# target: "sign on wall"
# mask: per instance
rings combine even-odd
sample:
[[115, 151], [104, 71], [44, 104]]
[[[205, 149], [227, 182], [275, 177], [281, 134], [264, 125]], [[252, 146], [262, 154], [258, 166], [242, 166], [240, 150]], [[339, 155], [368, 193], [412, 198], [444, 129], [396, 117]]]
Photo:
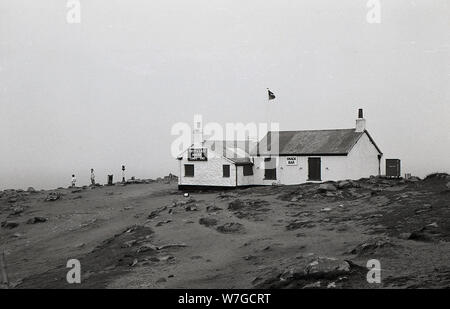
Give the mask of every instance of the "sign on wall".
[[207, 161], [207, 148], [190, 148], [188, 151], [188, 161]]
[[297, 164], [297, 156], [288, 156], [290, 157], [286, 157], [286, 165], [289, 166], [296, 166]]

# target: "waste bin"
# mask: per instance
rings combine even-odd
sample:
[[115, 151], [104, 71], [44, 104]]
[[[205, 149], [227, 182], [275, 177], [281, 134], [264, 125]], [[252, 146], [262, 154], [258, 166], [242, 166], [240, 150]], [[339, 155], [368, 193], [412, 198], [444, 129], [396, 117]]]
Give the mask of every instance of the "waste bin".
[[107, 184], [109, 185], [113, 185], [113, 175], [108, 175]]

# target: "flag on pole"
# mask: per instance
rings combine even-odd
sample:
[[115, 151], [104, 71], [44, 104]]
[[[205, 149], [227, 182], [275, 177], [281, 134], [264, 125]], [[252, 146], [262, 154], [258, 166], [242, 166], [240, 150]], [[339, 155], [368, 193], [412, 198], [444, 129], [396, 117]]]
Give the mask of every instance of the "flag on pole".
[[272, 100], [276, 98], [273, 92], [268, 89], [267, 88], [268, 92], [268, 100]]

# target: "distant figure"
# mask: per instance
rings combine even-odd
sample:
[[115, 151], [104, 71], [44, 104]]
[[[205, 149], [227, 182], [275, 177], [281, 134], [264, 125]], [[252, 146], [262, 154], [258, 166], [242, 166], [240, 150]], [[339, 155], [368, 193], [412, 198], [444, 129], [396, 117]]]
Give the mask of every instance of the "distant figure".
[[95, 178], [94, 169], [91, 168], [91, 177], [90, 175], [91, 185], [93, 185], [94, 187], [95, 183]]
[[74, 174], [72, 175], [71, 186], [74, 187], [75, 187], [76, 182], [76, 178]]

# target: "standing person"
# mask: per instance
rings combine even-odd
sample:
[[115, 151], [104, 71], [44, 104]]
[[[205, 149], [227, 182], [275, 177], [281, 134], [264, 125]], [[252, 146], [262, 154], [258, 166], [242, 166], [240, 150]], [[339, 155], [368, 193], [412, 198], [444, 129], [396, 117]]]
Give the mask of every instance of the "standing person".
[[90, 175], [91, 185], [94, 186], [95, 184], [95, 178], [94, 169], [91, 168], [91, 177]]
[[75, 187], [76, 182], [76, 178], [74, 174], [72, 174], [71, 186], [74, 187]]

